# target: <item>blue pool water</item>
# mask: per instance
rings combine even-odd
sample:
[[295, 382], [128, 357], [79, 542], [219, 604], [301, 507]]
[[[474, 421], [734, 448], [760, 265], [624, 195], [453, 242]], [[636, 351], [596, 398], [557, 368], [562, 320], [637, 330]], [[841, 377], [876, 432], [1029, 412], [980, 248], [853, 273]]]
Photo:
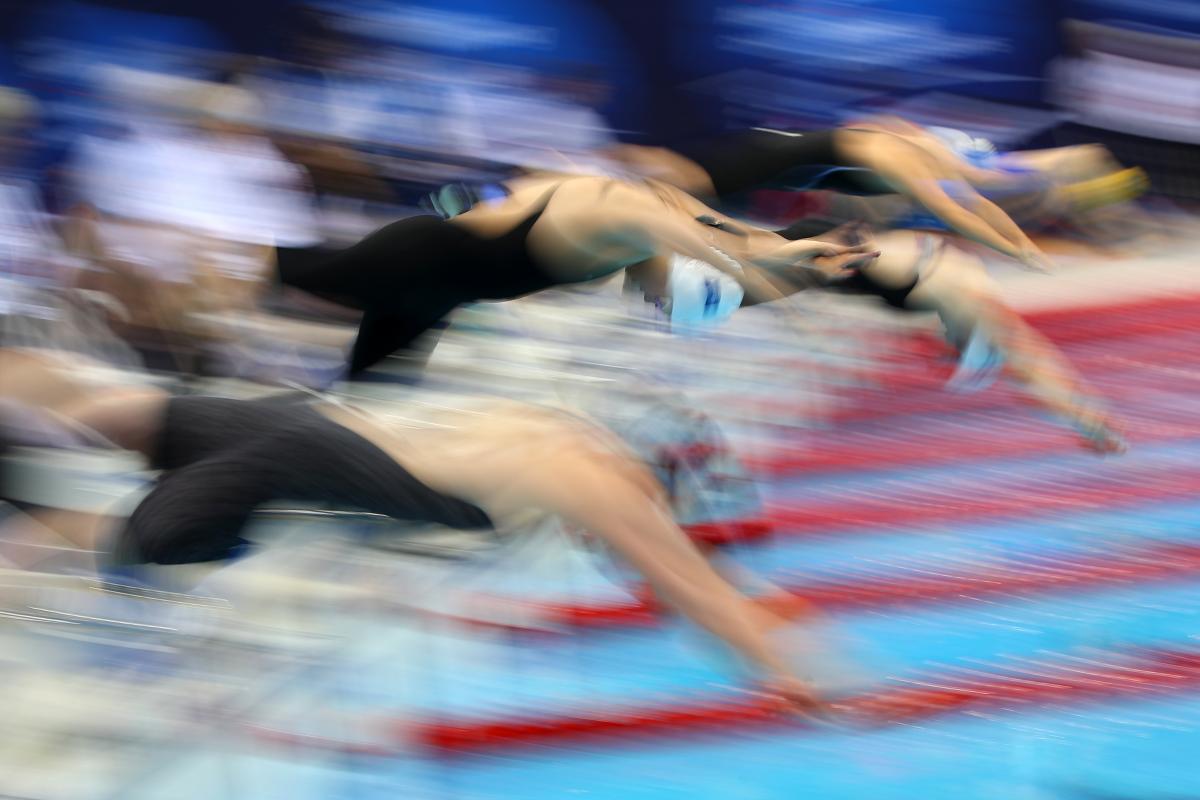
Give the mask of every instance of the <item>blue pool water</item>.
[[[693, 739], [670, 736], [627, 742], [566, 742], [438, 762], [411, 754], [391, 758], [346, 755], [325, 750], [213, 747], [140, 785], [146, 796], [495, 799], [552, 798], [685, 798], [704, 800], [821, 798], [1074, 799], [1184, 797], [1199, 794], [1200, 690], [942, 715], [864, 731], [831, 728], [718, 731]], [[279, 724], [335, 738], [356, 732], [329, 722], [332, 712], [349, 719], [430, 715], [478, 718], [507, 714], [578, 713], [591, 709], [736, 693], [736, 680], [681, 622], [654, 629], [605, 631], [558, 638], [456, 630], [440, 625], [359, 621], [350, 646], [295, 693], [297, 711]], [[903, 607], [855, 609], [833, 618], [861, 665], [876, 679], [935, 674], [962, 667], [998, 673], [1029, 660], [1125, 651], [1139, 647], [1200, 648], [1200, 579], [1103, 585], [1038, 596], [1000, 594]], [[1152, 542], [1196, 542], [1200, 537], [1200, 499], [1028, 519], [837, 531], [815, 538], [774, 537], [764, 544], [739, 548], [736, 558], [759, 571], [793, 580], [884, 578], [917, 570], [961, 570], [1121, 552]], [[850, 479], [856, 488], [932, 487], [945, 480], [986, 479], [993, 464], [865, 474]], [[1200, 444], [1179, 443], [1154, 447], [1132, 457], [1126, 467], [1173, 469], [1200, 456]], [[1019, 481], [1077, 480], [1088, 465], [1072, 455], [1030, 460]], [[805, 491], [836, 494], [837, 480], [779, 482], [772, 500], [803, 499]], [[1092, 460], [1097, 479], [1119, 467]]]

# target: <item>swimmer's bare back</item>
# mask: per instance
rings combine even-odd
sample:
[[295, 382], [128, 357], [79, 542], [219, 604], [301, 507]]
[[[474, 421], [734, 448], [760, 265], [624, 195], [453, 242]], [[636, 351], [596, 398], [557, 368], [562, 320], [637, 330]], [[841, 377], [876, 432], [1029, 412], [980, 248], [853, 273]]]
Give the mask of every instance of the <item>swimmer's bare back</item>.
[[663, 487], [612, 435], [569, 415], [507, 403], [473, 413], [450, 413], [437, 420], [438, 425], [421, 428], [388, 424], [351, 409], [323, 409], [324, 414], [375, 444], [430, 488], [476, 503], [497, 523], [528, 521], [530, 512], [548, 514], [597, 536], [646, 578], [659, 596], [731, 646], [759, 671], [763, 686], [797, 708], [813, 705], [809, 690], [768, 636], [777, 620], [739, 593], [718, 573], [671, 518]]
[[440, 492], [464, 499], [482, 508], [501, 527], [528, 522], [531, 505], [548, 512], [544, 506], [545, 482], [570, 482], [573, 465], [582, 461], [598, 465], [641, 486], [645, 493], [660, 498], [663, 492], [650, 473], [615, 436], [581, 419], [549, 409], [514, 402], [496, 401], [473, 409], [441, 410], [419, 421], [366, 413], [362, 410], [327, 403], [317, 407], [322, 414], [373, 443], [422, 482]]

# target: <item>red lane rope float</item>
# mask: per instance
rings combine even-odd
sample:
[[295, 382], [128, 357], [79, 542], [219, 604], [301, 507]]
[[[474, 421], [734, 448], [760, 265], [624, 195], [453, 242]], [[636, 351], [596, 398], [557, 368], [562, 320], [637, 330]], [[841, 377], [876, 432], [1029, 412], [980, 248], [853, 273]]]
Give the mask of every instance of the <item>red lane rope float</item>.
[[[877, 432], [841, 432], [826, 443], [818, 440], [803, 449], [791, 448], [760, 455], [746, 454], [739, 457], [743, 465], [752, 472], [765, 477], [841, 471], [889, 469], [1073, 451], [1083, 446], [1077, 436], [1061, 426], [1041, 425], [1032, 419], [1018, 423], [1000, 424], [1004, 420], [979, 420], [979, 426], [970, 430], [970, 439], [965, 433], [965, 420], [956, 420], [957, 427], [930, 430], [918, 441], [907, 441]], [[1153, 419], [1147, 410], [1131, 410], [1124, 414], [1130, 440], [1135, 444], [1146, 444], [1200, 436], [1200, 423], [1184, 409], [1163, 412], [1155, 409]]]
[[[1125, 376], [1136, 376], [1142, 372], [1163, 366], [1200, 363], [1199, 339], [1188, 342], [1157, 336], [1126, 338], [1102, 345], [1064, 351], [1073, 366], [1083, 373], [1094, 378], [1106, 378], [1114, 382]], [[893, 389], [902, 389], [917, 397], [926, 395], [946, 397], [946, 381], [956, 368], [954, 352], [947, 349], [938, 355], [939, 362], [913, 362], [922, 368], [897, 372], [889, 368], [879, 375], [880, 386], [868, 385], [854, 388], [859, 392], [870, 393], [888, 392], [889, 400], [894, 396]], [[1200, 330], [1200, 316], [1195, 324]]]
[[769, 536], [776, 528], [776, 522], [770, 517], [762, 517], [728, 521], [695, 524], [686, 526], [685, 530], [695, 540], [702, 543], [717, 545], [755, 541]]
[[[795, 418], [815, 419], [837, 426], [881, 421], [903, 416], [999, 411], [1020, 406], [1023, 414], [1038, 408], [1033, 400], [1013, 384], [999, 382], [985, 391], [963, 394], [948, 390], [946, 384], [953, 370], [952, 366], [925, 365], [922, 372], [897, 381], [894, 374], [886, 371], [871, 378], [869, 385], [838, 388], [836, 399], [821, 405], [803, 405], [790, 398], [767, 395], [751, 398], [742, 395], [722, 397], [713, 405], [782, 420], [783, 427], [788, 427]], [[1200, 350], [1194, 345], [1164, 348], [1151, 344], [1138, 349], [1122, 347], [1115, 352], [1095, 354], [1073, 359], [1072, 363], [1083, 375], [1099, 385], [1106, 397], [1115, 401], [1135, 391], [1144, 389], [1147, 379], [1174, 391], [1200, 386]], [[1172, 369], [1193, 369], [1197, 375], [1194, 381], [1181, 384]]]
[[[1135, 338], [1156, 336], [1169, 341], [1177, 334], [1195, 332], [1200, 326], [1200, 296], [1186, 296], [1140, 304], [1103, 306], [1031, 315], [1027, 320], [1053, 342], [1065, 347], [1110, 341], [1123, 343]], [[772, 363], [781, 370], [796, 368], [810, 373], [817, 370], [844, 378], [883, 383], [893, 389], [926, 388], [940, 384], [952, 371], [943, 362], [954, 353], [941, 338], [931, 331], [923, 330], [906, 334], [879, 332], [857, 337], [877, 355], [880, 363], [870, 366], [830, 363], [815, 365], [806, 357], [776, 359]]]
[[[1008, 595], [1030, 596], [1132, 583], [1191, 579], [1200, 576], [1200, 545], [1158, 542], [1143, 547], [1127, 548], [1117, 555], [1060, 557], [1053, 560], [1029, 561], [970, 571], [957, 575], [940, 573], [936, 577], [903, 575], [846, 581], [807, 582], [780, 586], [781, 590], [811, 603], [825, 612], [961, 601], [985, 596]], [[636, 600], [604, 604], [532, 603], [489, 597], [484, 601], [493, 613], [508, 604], [527, 620], [536, 619], [537, 632], [652, 626], [661, 621], [657, 608], [649, 602]], [[476, 626], [521, 629], [517, 624], [476, 621]]]
[[[1106, 340], [1121, 340], [1144, 335], [1171, 335], [1196, 331], [1200, 313], [1200, 297], [1195, 295], [1140, 304], [1095, 306], [1061, 312], [1045, 312], [1024, 316], [1025, 320], [1057, 345], [1081, 344]], [[929, 329], [906, 333], [874, 332], [861, 337], [864, 342], [879, 341], [872, 349], [878, 352], [885, 362], [916, 363], [950, 352], [943, 340]], [[831, 372], [854, 372], [853, 368], [844, 370], [827, 363], [824, 367]], [[779, 368], [787, 368], [790, 359], [777, 359]], [[799, 367], [810, 362], [802, 358], [794, 364]]]
[[1165, 295], [1129, 301], [1125, 300], [1108, 303], [1089, 304], [1032, 311], [1022, 314], [1030, 323], [1051, 331], [1057, 327], [1089, 327], [1095, 324], [1097, 316], [1150, 316], [1154, 315], [1166, 317], [1179, 313], [1196, 313], [1200, 299], [1199, 293]]
[[[833, 407], [819, 414], [819, 418], [836, 425], [875, 422], [907, 415], [911, 416], [1000, 410], [1017, 406], [1037, 408], [1030, 397], [1009, 384], [998, 384], [987, 391], [967, 394], [956, 394], [947, 390], [944, 382], [934, 380], [929, 387], [903, 394], [876, 387], [841, 390]], [[1132, 356], [1111, 354], [1098, 355], [1076, 360], [1074, 365], [1086, 376], [1104, 383], [1119, 383], [1123, 379], [1143, 379], [1147, 371], [1157, 368], [1187, 366], [1198, 354], [1195, 347], [1164, 351], [1131, 365]], [[768, 397], [766, 404], [780, 416], [794, 415], [801, 411], [794, 402]], [[1105, 389], [1104, 393], [1112, 401], [1134, 389], [1132, 383], [1124, 392], [1119, 388]], [[768, 409], [752, 402], [742, 405], [752, 405], [760, 414]], [[1200, 361], [1196, 361], [1194, 368], [1200, 376]], [[1095, 372], [1099, 367], [1106, 367], [1103, 373]]]
[[[1174, 472], [1148, 469], [1119, 475], [1120, 480], [1099, 481], [1090, 485], [1069, 484], [1036, 491], [1000, 490], [983, 497], [962, 498], [946, 492], [914, 492], [906, 496], [879, 499], [856, 497], [808, 507], [770, 510], [766, 516], [773, 524], [773, 531], [795, 535], [825, 532], [838, 529], [869, 527], [877, 531], [881, 528], [1015, 515], [1025, 517], [1056, 511], [1082, 512], [1112, 509], [1154, 501], [1200, 497], [1200, 470]], [[701, 531], [696, 537], [702, 541], [719, 544], [724, 542], [713, 537], [721, 532], [731, 536], [738, 531]]]
[[[1158, 649], [1109, 654], [1117, 663], [1061, 656], [1052, 662], [1027, 660], [995, 672], [958, 670], [852, 697], [837, 704], [837, 715], [847, 723], [865, 728], [900, 723], [960, 711], [980, 709], [1017, 710], [1036, 704], [1071, 702], [1183, 691], [1200, 688], [1200, 651], [1183, 649]], [[512, 716], [508, 718], [428, 721], [399, 726], [431, 751], [444, 754], [463, 754], [517, 749], [541, 744], [559, 744], [607, 738], [676, 737], [707, 733], [726, 733], [768, 726], [808, 727], [812, 723], [782, 712], [778, 701], [749, 695], [747, 698], [702, 700], [672, 704], [607, 708], [579, 714]]]
[[1062, 510], [1074, 512], [1113, 509], [1155, 501], [1167, 501], [1200, 496], [1200, 471], [1163, 470], [1160, 466], [1122, 472], [1115, 480], [1092, 480], [1086, 485], [1071, 483], [1031, 491], [1005, 487], [984, 497], [966, 498], [944, 492], [911, 492], [902, 497], [864, 498], [856, 496], [852, 502], [844, 499], [819, 505], [772, 508], [760, 518], [688, 526], [686, 530], [693, 539], [704, 544], [721, 545], [752, 542], [776, 534], [796, 535], [820, 533], [849, 528], [925, 524], [1003, 516], [1026, 517]]

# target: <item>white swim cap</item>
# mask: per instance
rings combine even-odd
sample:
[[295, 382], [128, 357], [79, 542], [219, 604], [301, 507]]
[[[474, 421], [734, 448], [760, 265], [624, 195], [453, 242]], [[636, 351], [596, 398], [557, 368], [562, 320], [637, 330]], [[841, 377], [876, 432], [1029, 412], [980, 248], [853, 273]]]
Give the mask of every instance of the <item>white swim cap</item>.
[[718, 324], [729, 318], [741, 305], [744, 295], [741, 285], [733, 278], [710, 264], [699, 260], [673, 254], [670, 264], [670, 273], [667, 284], [671, 302], [669, 316], [673, 329], [677, 326], [684, 328]]
[[980, 137], [975, 137], [961, 130], [943, 127], [933, 126], [926, 129], [950, 149], [962, 157], [970, 159], [991, 156], [996, 154], [997, 148], [990, 140]]

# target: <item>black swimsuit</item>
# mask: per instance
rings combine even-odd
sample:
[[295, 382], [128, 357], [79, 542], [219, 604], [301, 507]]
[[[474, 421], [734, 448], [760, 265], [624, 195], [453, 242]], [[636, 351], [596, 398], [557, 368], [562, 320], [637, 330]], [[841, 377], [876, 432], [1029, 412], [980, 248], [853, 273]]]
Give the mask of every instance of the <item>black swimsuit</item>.
[[721, 136], [714, 139], [682, 147], [679, 151], [704, 169], [711, 179], [718, 198], [723, 200], [754, 189], [827, 190], [851, 194], [885, 194], [893, 192], [875, 177], [873, 172], [846, 160], [836, 148], [834, 130], [800, 132], [751, 129]]
[[278, 248], [278, 274], [282, 283], [364, 312], [350, 362], [351, 374], [361, 372], [399, 350], [411, 351], [420, 356], [428, 353], [436, 339], [427, 339], [418, 350], [418, 341], [459, 305], [480, 300], [508, 300], [564, 283], [544, 270], [527, 248], [527, 237], [554, 193], [552, 189], [526, 218], [506, 233], [487, 239], [461, 225], [432, 216], [417, 216], [391, 223], [350, 248], [338, 252], [320, 248]]
[[[813, 190], [828, 190], [846, 194], [891, 194], [891, 190], [881, 184], [872, 171], [847, 162], [836, 149], [833, 130], [799, 133], [757, 129], [727, 135], [683, 151], [708, 172], [719, 198], [723, 199], [753, 189], [782, 188], [800, 191]], [[904, 310], [910, 293], [917, 287], [919, 277], [901, 287], [889, 287], [858, 271], [851, 278], [834, 283], [830, 288], [844, 293], [874, 295], [893, 308]], [[775, 233], [789, 240], [819, 238], [848, 220], [823, 217], [806, 217]]]
[[120, 535], [113, 554], [117, 565], [148, 563], [175, 564], [221, 561], [235, 558], [251, 546], [243, 534], [253, 511], [268, 502], [285, 500], [340, 509], [373, 512], [401, 520], [429, 522], [460, 529], [491, 528], [487, 513], [466, 501], [443, 494], [421, 482], [377, 446], [312, 408], [305, 398], [291, 394], [253, 401], [200, 397], [178, 397], [168, 403], [152, 466], [164, 470], [155, 487], [137, 506]]

